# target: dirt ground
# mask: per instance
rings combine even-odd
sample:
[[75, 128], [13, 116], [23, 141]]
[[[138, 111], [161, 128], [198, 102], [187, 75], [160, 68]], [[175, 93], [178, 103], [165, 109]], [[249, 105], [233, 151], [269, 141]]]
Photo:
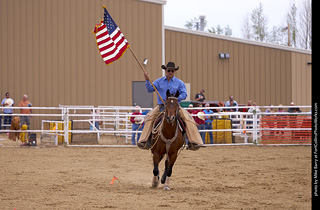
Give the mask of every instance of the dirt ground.
[[[186, 150], [182, 151], [174, 167], [170, 185], [172, 191], [164, 191], [161, 183], [157, 189], [150, 188], [151, 184], [153, 165], [150, 151], [144, 151], [137, 148], [67, 148], [63, 146], [55, 147], [44, 147], [21, 148], [12, 146], [0, 146], [0, 209], [16, 210], [23, 209], [209, 209], [311, 209], [311, 147], [305, 146], [289, 146], [285, 147], [277, 146], [270, 147], [264, 146], [222, 146], [203, 148], [196, 152]], [[118, 178], [113, 185], [109, 185], [114, 175]], [[164, 161], [160, 167], [162, 172], [164, 167]], [[3, 139], [0, 144], [7, 145]]]

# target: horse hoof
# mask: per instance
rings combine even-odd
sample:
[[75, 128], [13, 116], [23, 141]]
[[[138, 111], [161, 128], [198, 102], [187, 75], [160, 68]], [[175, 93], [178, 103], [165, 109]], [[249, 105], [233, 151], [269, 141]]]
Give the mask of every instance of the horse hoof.
[[161, 184], [165, 184], [166, 178], [167, 177], [162, 177], [161, 182]]
[[164, 191], [170, 191], [170, 187], [168, 186], [164, 186]]
[[159, 177], [158, 176], [154, 176], [153, 179], [152, 184], [152, 188], [157, 188], [159, 184]]
[[157, 188], [159, 184], [159, 182], [155, 183], [152, 183], [152, 188]]

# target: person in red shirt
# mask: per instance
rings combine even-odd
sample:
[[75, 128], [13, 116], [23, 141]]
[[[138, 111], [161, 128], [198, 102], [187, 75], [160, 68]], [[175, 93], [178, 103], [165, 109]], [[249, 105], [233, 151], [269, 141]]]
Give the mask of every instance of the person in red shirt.
[[[191, 114], [194, 112], [194, 111], [195, 110], [191, 109], [186, 110]], [[193, 108], [193, 104], [189, 104], [188, 108]]]
[[[27, 115], [32, 114], [32, 109], [21, 109], [20, 112], [20, 114], [25, 114], [25, 116], [22, 115], [20, 118], [20, 122], [21, 126], [24, 124], [25, 124], [29, 127], [27, 128], [30, 129], [30, 116]], [[21, 102], [20, 100], [19, 107], [31, 107], [32, 105], [30, 101], [29, 102], [28, 97], [25, 93]]]
[[[192, 114], [196, 116], [193, 116], [195, 121], [197, 124], [197, 125], [199, 131], [201, 130], [205, 130], [205, 113], [200, 109], [196, 109], [198, 110], [194, 110], [194, 112]], [[200, 132], [200, 135], [202, 139], [204, 144], [205, 144], [205, 136], [206, 132]], [[202, 107], [202, 105], [198, 106], [201, 107]]]
[[[132, 124], [132, 145], [136, 145], [135, 136], [136, 136], [136, 132], [137, 130], [140, 131], [142, 130], [140, 126], [140, 130], [139, 127], [142, 122], [143, 124], [143, 120], [144, 118], [142, 117], [142, 113], [140, 113], [140, 109], [142, 109], [138, 106], [134, 107], [136, 108], [134, 112], [133, 111], [132, 115], [141, 115], [141, 117], [137, 116], [132, 116], [130, 117], [130, 121]], [[138, 133], [137, 138], [137, 142], [139, 141], [141, 133]]]

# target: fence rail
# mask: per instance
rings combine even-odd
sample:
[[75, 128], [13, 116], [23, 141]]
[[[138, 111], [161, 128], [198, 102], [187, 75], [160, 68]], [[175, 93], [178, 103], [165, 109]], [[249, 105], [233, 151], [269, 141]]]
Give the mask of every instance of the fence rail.
[[[133, 131], [130, 121], [130, 117], [137, 117], [131, 113], [137, 108], [133, 107], [109, 107], [105, 106], [101, 107], [85, 106], [61, 106], [59, 107], [28, 107], [24, 108], [18, 107], [9, 107], [13, 110], [13, 114], [0, 114], [3, 129], [0, 132], [9, 133], [21, 132], [40, 133], [41, 139], [45, 136], [50, 136], [54, 138], [53, 144], [58, 145], [61, 140], [68, 146], [84, 146], [87, 144], [76, 144], [70, 141], [73, 135], [83, 134], [85, 139], [87, 135], [96, 134], [95, 143], [99, 146], [119, 146], [124, 147], [131, 143], [132, 136], [135, 136], [135, 143], [141, 130]], [[253, 108], [252, 106], [240, 107], [252, 110], [248, 112], [224, 112], [231, 107], [209, 107], [185, 108], [190, 111], [208, 109], [213, 110], [214, 114], [205, 114], [206, 117], [212, 117], [213, 129], [203, 129], [198, 131], [201, 133], [206, 133], [205, 142], [208, 146], [223, 144], [224, 145], [246, 145], [250, 144], [267, 145], [311, 145], [311, 112], [267, 112], [262, 109], [277, 109], [282, 108], [286, 109], [293, 108], [302, 108], [311, 110], [311, 106], [257, 106]], [[3, 124], [5, 118], [18, 116], [19, 117], [24, 116], [37, 118], [41, 119], [41, 129], [37, 129], [25, 131], [17, 130], [11, 130], [8, 128], [9, 124]], [[28, 109], [45, 111], [47, 113], [20, 114], [20, 109]], [[116, 143], [108, 143], [100, 141], [106, 135], [116, 137], [117, 139]], [[218, 122], [224, 119], [231, 121], [231, 126], [227, 127], [219, 127]], [[71, 120], [74, 128], [78, 124], [82, 124], [81, 128], [72, 129], [69, 124]], [[209, 132], [213, 132], [214, 140], [212, 145], [209, 140], [210, 137]], [[48, 113], [48, 112], [56, 111], [61, 112], [54, 114]], [[138, 111], [149, 111], [152, 109], [141, 109]], [[190, 114], [194, 117], [200, 117], [196, 114]], [[99, 128], [95, 125], [99, 122]], [[55, 129], [51, 128], [55, 125]], [[146, 115], [141, 116], [146, 118]]]

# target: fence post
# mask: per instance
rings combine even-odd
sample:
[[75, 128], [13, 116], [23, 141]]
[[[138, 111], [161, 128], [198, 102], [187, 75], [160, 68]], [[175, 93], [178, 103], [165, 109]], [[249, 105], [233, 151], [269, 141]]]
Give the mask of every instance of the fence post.
[[[120, 112], [118, 108], [115, 109], [116, 113], [116, 121], [115, 130], [119, 130], [119, 114]], [[120, 136], [120, 134], [116, 134], [116, 136]]]
[[[125, 129], [128, 130], [128, 117], [125, 117]], [[128, 136], [129, 136], [127, 132], [125, 135], [126, 141], [126, 145], [128, 142]], [[127, 114], [132, 114], [128, 112], [127, 112]]]
[[255, 109], [253, 112], [253, 144], [257, 144], [258, 143], [257, 136], [258, 136], [257, 133], [257, 129], [258, 131], [257, 126], [257, 114]]
[[64, 119], [64, 139], [66, 144], [69, 145], [68, 134], [68, 129], [69, 115], [68, 116], [69, 112], [68, 108], [65, 108]]

